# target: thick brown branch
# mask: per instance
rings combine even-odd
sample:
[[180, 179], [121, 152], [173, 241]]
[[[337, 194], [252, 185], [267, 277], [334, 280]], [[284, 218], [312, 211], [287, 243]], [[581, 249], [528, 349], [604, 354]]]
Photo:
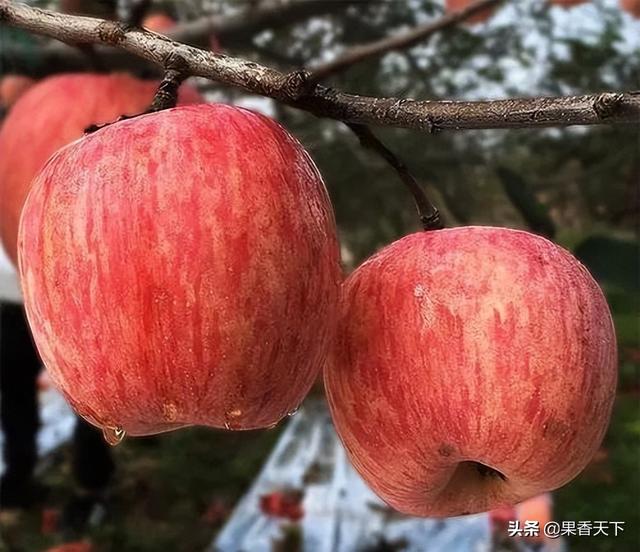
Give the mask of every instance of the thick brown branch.
[[420, 219], [424, 229], [428, 230], [441, 229], [443, 226], [438, 209], [432, 204], [427, 195], [403, 161], [384, 145], [367, 126], [353, 123], [346, 123], [349, 128], [354, 132], [359, 139], [361, 145], [375, 152], [379, 155], [395, 170], [399, 177], [413, 196]]
[[205, 51], [173, 41], [166, 37], [115, 22], [83, 17], [63, 15], [4, 0], [0, 0], [0, 21], [36, 33], [60, 40], [70, 44], [96, 44], [111, 45], [164, 68], [169, 60], [176, 56], [184, 60], [184, 74], [203, 77], [253, 93], [269, 97], [320, 116], [353, 123], [380, 125], [430, 131], [437, 129], [490, 129], [544, 127], [578, 125], [640, 123], [640, 93], [611, 93], [555, 98], [513, 99], [490, 101], [422, 101], [407, 99], [357, 96], [320, 86], [308, 86], [308, 73], [298, 72], [286, 75], [274, 69], [241, 59]]
[[334, 60], [312, 68], [310, 80], [315, 83], [319, 82], [334, 74], [344, 70], [355, 64], [364, 60], [380, 56], [388, 52], [408, 48], [430, 37], [438, 32], [454, 26], [483, 10], [495, 6], [505, 0], [478, 0], [462, 10], [445, 15], [438, 19], [416, 27], [405, 33], [393, 35], [370, 43], [356, 46], [347, 50]]

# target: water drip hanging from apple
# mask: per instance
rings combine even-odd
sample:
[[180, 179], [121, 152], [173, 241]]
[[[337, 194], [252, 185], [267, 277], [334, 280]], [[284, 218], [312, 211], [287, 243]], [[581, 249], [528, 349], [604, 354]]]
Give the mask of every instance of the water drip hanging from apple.
[[126, 436], [126, 432], [120, 427], [103, 427], [103, 436], [105, 440], [108, 444], [112, 446], [116, 446], [122, 442]]

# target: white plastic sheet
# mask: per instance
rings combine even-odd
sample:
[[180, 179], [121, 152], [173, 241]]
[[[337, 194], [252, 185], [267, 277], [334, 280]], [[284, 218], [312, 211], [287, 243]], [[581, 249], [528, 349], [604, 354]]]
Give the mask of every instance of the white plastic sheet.
[[[364, 552], [368, 550], [401, 550], [405, 552], [443, 551], [450, 552], [481, 552], [491, 550], [489, 520], [486, 514], [441, 520], [413, 518], [401, 515], [392, 510], [373, 494], [348, 462], [345, 452], [336, 435], [323, 402], [315, 401], [309, 403], [292, 419], [251, 489], [239, 503], [228, 522], [210, 548], [209, 552], [272, 552], [296, 523], [300, 547], [305, 552]], [[269, 494], [293, 489], [303, 491], [302, 507], [304, 515], [297, 523], [267, 515], [261, 511], [260, 498]]]

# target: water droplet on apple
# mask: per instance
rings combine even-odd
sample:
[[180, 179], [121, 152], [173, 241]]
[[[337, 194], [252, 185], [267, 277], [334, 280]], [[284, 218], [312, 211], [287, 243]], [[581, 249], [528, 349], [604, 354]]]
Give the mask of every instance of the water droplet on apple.
[[296, 407], [287, 413], [288, 418], [289, 417], [292, 417], [296, 415], [298, 412], [300, 407], [298, 406]]
[[116, 446], [121, 443], [126, 435], [125, 431], [122, 427], [119, 426], [115, 427], [103, 427], [103, 436], [106, 442], [111, 446]]
[[266, 427], [267, 430], [271, 430], [277, 427], [279, 423], [278, 421], [277, 421]]
[[226, 429], [229, 430], [238, 429], [239, 425], [235, 424], [235, 421], [242, 416], [242, 410], [238, 408], [225, 412], [225, 420], [224, 424]]

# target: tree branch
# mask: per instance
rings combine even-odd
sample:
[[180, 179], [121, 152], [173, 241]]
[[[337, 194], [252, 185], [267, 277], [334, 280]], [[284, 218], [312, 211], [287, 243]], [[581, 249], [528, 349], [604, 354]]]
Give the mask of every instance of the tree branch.
[[369, 43], [353, 47], [348, 49], [335, 59], [312, 68], [310, 82], [317, 83], [328, 77], [364, 60], [380, 56], [388, 52], [408, 48], [422, 41], [438, 32], [454, 26], [483, 10], [498, 5], [505, 0], [477, 0], [462, 10], [448, 14], [434, 21], [430, 21], [422, 25], [418, 26], [403, 34], [394, 35]]
[[203, 77], [256, 94], [266, 96], [317, 115], [352, 123], [369, 124], [429, 131], [440, 129], [493, 129], [605, 124], [636, 124], [640, 122], [640, 93], [610, 93], [552, 98], [511, 99], [491, 101], [424, 101], [395, 98], [381, 98], [352, 95], [318, 85], [309, 85], [307, 72], [282, 73], [272, 68], [241, 59], [201, 50], [142, 29], [128, 27], [121, 23], [85, 17], [63, 15], [4, 0], [0, 0], [0, 21], [25, 30], [60, 40], [69, 44], [100, 44], [114, 46], [165, 69], [169, 60], [177, 56], [184, 60], [183, 74]]
[[353, 123], [345, 123], [356, 134], [362, 146], [367, 148], [379, 154], [397, 173], [399, 177], [406, 186], [412, 195], [414, 199], [420, 219], [425, 230], [441, 229], [443, 226], [438, 209], [432, 204], [427, 195], [403, 161], [397, 157], [394, 153], [383, 144], [367, 126]]

